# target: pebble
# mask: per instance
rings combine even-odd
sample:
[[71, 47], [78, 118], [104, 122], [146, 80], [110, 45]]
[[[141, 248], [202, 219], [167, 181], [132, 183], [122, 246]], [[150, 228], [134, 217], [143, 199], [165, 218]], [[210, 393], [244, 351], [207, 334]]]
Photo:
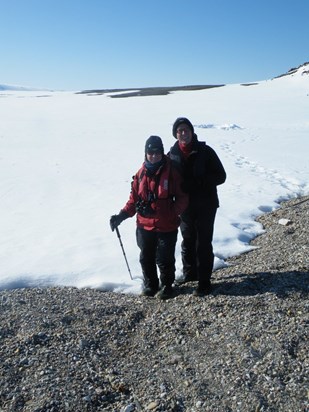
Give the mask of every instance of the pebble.
[[149, 405], [148, 403], [147, 410], [152, 410], [156, 409], [159, 405], [159, 403], [155, 401], [151, 402]]

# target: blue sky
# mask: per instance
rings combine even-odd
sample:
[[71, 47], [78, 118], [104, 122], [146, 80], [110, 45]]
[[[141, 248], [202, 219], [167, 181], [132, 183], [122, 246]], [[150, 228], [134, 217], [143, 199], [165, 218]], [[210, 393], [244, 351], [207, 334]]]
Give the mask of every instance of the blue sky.
[[61, 90], [74, 90], [100, 88], [120, 88], [158, 86], [176, 86], [198, 84], [220, 84], [248, 82], [269, 79], [309, 60], [309, 0], [303, 0], [186, 0], [0, 0], [0, 45], [1, 49], [0, 84], [13, 84]]

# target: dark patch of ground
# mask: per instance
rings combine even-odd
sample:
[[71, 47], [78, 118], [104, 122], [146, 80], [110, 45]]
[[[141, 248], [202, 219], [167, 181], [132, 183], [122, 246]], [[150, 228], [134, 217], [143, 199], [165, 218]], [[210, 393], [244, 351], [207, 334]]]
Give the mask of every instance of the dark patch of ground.
[[171, 93], [169, 92], [180, 91], [187, 91], [200, 90], [225, 86], [223, 85], [193, 85], [189, 86], [185, 86], [165, 87], [152, 87], [140, 88], [118, 89], [102, 89], [86, 90], [76, 93], [79, 94], [97, 95], [113, 93], [119, 93], [116, 95], [112, 95], [109, 97], [115, 98], [132, 97], [141, 96], [145, 96], [166, 95]]

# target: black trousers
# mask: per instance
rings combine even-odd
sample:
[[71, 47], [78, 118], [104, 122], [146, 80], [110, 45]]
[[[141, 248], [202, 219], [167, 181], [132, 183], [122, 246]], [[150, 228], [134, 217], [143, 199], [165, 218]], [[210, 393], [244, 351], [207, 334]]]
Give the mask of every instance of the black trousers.
[[214, 263], [214, 257], [212, 244], [214, 228], [214, 223], [217, 210], [217, 206], [207, 203], [207, 201], [191, 201], [188, 208], [181, 217], [182, 221], [181, 222], [180, 228], [183, 238], [181, 246], [181, 251], [183, 267], [183, 273], [184, 277], [198, 280], [201, 287], [209, 285]]
[[159, 269], [161, 285], [171, 286], [175, 279], [175, 249], [178, 231], [168, 232], [156, 232], [148, 231], [137, 227], [136, 234], [137, 244], [140, 249], [140, 262], [144, 279], [144, 287], [148, 287], [157, 291], [159, 287], [159, 279], [157, 273], [157, 265]]

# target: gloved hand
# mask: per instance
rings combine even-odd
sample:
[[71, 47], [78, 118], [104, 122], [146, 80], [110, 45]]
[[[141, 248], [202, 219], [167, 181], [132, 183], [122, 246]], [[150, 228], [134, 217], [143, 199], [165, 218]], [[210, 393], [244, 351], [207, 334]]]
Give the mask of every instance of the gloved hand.
[[110, 226], [112, 231], [113, 231], [121, 224], [123, 220], [127, 219], [129, 217], [127, 213], [123, 211], [120, 211], [120, 213], [116, 215], [111, 216], [110, 221]]

